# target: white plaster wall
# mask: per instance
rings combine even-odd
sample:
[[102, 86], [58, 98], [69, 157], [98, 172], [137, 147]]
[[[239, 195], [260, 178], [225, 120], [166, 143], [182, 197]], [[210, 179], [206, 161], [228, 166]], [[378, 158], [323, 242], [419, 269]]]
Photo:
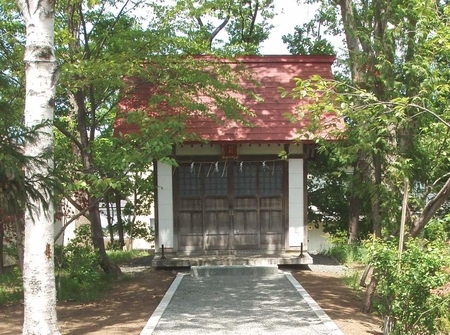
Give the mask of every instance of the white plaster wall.
[[[67, 245], [69, 241], [76, 237], [75, 232], [76, 227], [82, 224], [89, 224], [88, 219], [82, 216], [76, 220], [72, 222], [65, 228], [64, 232], [60, 236], [55, 243], [59, 245]], [[60, 219], [55, 219], [54, 226], [54, 234], [56, 235], [61, 229], [66, 222], [71, 219], [72, 215], [77, 214], [79, 211], [71, 204], [64, 198], [61, 205], [69, 214], [65, 217], [64, 216]]]
[[289, 147], [289, 153], [290, 155], [303, 154], [304, 152], [303, 148], [303, 144], [299, 143], [295, 144], [290, 144]]
[[284, 150], [284, 146], [280, 144], [281, 145], [275, 144], [243, 144], [238, 146], [237, 151], [238, 149], [238, 155], [277, 155], [282, 151]]
[[172, 167], [169, 165], [158, 161], [157, 163], [158, 203], [158, 216], [159, 228], [158, 235], [159, 248], [163, 243], [165, 248], [173, 248], [174, 246], [173, 201], [172, 194], [173, 190], [172, 177]]
[[290, 159], [289, 162], [289, 237], [289, 248], [296, 249], [300, 247], [301, 243], [304, 243], [306, 249], [305, 233], [304, 212], [304, 164], [303, 159]]
[[[176, 148], [177, 156], [196, 156], [200, 155], [209, 156], [209, 155], [220, 156], [222, 155], [222, 148], [220, 144], [191, 144], [193, 145], [188, 144], [183, 146], [179, 145]], [[277, 155], [284, 150], [284, 144], [239, 144], [237, 148], [238, 155]], [[291, 144], [290, 147], [290, 154], [301, 154], [303, 146], [299, 145]]]
[[313, 223], [309, 223], [307, 227], [308, 233], [308, 252], [314, 254], [326, 251], [331, 247], [328, 241], [329, 235], [323, 231], [324, 227], [323, 223], [319, 223], [317, 226]]
[[193, 156], [206, 155], [204, 156], [213, 155], [221, 155], [222, 150], [220, 145], [200, 144], [194, 144], [192, 145], [188, 144], [186, 145], [182, 145], [184, 146], [178, 145], [176, 148], [176, 152], [177, 156]]

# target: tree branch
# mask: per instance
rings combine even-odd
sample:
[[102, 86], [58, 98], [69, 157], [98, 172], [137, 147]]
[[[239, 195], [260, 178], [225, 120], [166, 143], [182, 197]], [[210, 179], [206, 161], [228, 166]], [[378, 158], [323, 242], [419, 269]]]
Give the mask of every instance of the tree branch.
[[425, 226], [442, 205], [450, 196], [450, 177], [444, 185], [440, 190], [435, 196], [435, 197], [428, 202], [425, 206], [420, 216], [415, 224], [411, 228], [409, 232], [412, 237], [417, 237]]
[[217, 35], [228, 23], [230, 19], [230, 16], [226, 16], [228, 17], [213, 31], [209, 37], [209, 43], [211, 47], [212, 43], [213, 40]]
[[73, 206], [79, 211], [81, 212], [85, 210], [75, 201], [75, 200], [70, 197], [66, 197], [66, 198], [71, 204]]
[[72, 134], [66, 129], [64, 127], [60, 121], [55, 119], [54, 124], [55, 127], [64, 135], [69, 139], [78, 147], [80, 151], [84, 149], [83, 148], [81, 142]]
[[[257, 0], [256, 3], [254, 12], [252, 14], [252, 19], [250, 27], [248, 34], [248, 40], [252, 36], [256, 21], [257, 16], [259, 9], [259, 0]], [[249, 42], [250, 42], [250, 40], [246, 41]]]

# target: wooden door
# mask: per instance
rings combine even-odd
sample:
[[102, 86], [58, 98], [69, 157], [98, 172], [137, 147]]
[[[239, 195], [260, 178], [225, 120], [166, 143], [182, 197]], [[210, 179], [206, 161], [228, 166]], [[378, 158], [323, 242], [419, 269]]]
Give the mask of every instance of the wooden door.
[[204, 216], [203, 205], [203, 188], [202, 179], [193, 168], [189, 165], [182, 164], [177, 169], [177, 188], [175, 200], [175, 214], [177, 226], [178, 242], [178, 249], [184, 251], [203, 250], [204, 244], [204, 235], [203, 220]]
[[231, 249], [230, 242], [231, 224], [230, 219], [231, 215], [229, 201], [229, 192], [228, 169], [227, 163], [208, 164], [204, 169], [203, 175], [204, 193], [204, 250]]
[[284, 165], [287, 162], [273, 162], [266, 165], [259, 165], [258, 182], [259, 215], [260, 229], [260, 248], [266, 250], [279, 250], [284, 248], [284, 242], [285, 238], [284, 234], [285, 220], [285, 207], [284, 203], [288, 197], [284, 196], [286, 187], [283, 179], [286, 169]]
[[268, 164], [260, 162], [219, 162], [217, 163], [199, 163], [188, 165], [181, 165], [177, 168], [178, 182], [177, 222], [178, 232], [178, 250], [260, 249], [271, 250], [284, 248], [284, 205], [283, 188], [284, 162], [272, 162]]
[[233, 234], [232, 239], [234, 249], [259, 249], [259, 237], [258, 192], [257, 182], [258, 172], [257, 164], [253, 163], [243, 163], [234, 164], [232, 174], [232, 191], [230, 207], [232, 211]]

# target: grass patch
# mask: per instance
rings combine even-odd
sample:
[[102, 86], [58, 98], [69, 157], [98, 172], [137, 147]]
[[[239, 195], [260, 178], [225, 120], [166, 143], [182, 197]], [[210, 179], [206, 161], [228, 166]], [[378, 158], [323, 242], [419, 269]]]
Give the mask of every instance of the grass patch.
[[108, 250], [107, 253], [110, 259], [116, 263], [119, 264], [127, 263], [136, 258], [147, 256], [150, 254], [147, 251], [143, 250], [120, 251], [115, 250]]
[[347, 270], [344, 274], [342, 278], [343, 283], [354, 290], [359, 291], [360, 289], [360, 282], [362, 274], [360, 271], [352, 270]]
[[12, 303], [18, 301], [23, 298], [22, 276], [17, 268], [14, 268], [13, 270], [6, 273], [0, 275], [0, 305]]
[[[95, 261], [92, 265], [86, 267], [85, 271], [80, 271], [79, 265], [77, 271], [73, 271], [73, 269], [62, 269], [60, 279], [57, 275], [57, 283], [58, 299], [63, 301], [67, 300], [72, 301], [89, 302], [99, 300], [107, 291], [112, 289], [113, 285], [118, 282], [127, 280], [130, 276], [124, 275], [118, 278], [110, 275], [107, 275], [99, 269]], [[107, 252], [109, 258], [117, 264], [121, 264], [129, 262], [134, 259], [139, 257], [148, 256], [148, 252], [140, 250], [126, 251], [115, 251], [111, 250]], [[83, 252], [80, 256], [87, 256]], [[77, 262], [77, 264], [82, 264], [85, 262]], [[91, 267], [96, 265], [97, 269]]]
[[325, 253], [326, 255], [334, 257], [340, 264], [359, 263], [365, 263], [366, 255], [367, 254], [366, 250], [363, 246], [359, 245], [337, 244], [328, 249]]
[[[88, 268], [84, 272], [80, 270], [83, 267], [79, 266], [77, 272], [71, 273], [66, 269], [59, 270], [55, 268], [57, 295], [59, 301], [70, 301], [91, 302], [99, 299], [118, 282], [127, 280], [131, 277], [125, 274], [119, 278], [115, 278], [105, 274], [100, 270]], [[0, 275], [0, 305], [8, 304], [19, 301], [23, 298], [22, 277], [18, 268], [12, 270]], [[135, 258], [141, 257], [150, 255], [145, 251], [133, 250], [135, 251], [109, 251], [108, 254], [111, 259], [119, 264], [128, 262]]]
[[98, 273], [98, 277], [90, 277], [90, 280], [80, 280], [80, 278], [74, 277], [66, 273], [62, 273], [60, 278], [56, 279], [58, 301], [72, 301], [89, 302], [97, 300], [107, 291], [111, 288], [115, 280], [113, 276], [109, 276], [103, 273]]

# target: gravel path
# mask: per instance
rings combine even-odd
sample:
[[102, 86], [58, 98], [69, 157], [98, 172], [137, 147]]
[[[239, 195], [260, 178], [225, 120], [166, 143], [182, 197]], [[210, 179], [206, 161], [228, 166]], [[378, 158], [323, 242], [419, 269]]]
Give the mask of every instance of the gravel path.
[[308, 266], [310, 270], [314, 272], [331, 273], [342, 274], [344, 273], [346, 269], [344, 266], [340, 265], [338, 261], [332, 257], [323, 255], [311, 255], [313, 259], [313, 264], [309, 265]]
[[141, 334], [163, 335], [194, 334], [212, 334], [217, 335], [246, 334], [270, 335], [275, 334], [295, 335], [299, 334], [310, 335], [319, 335], [342, 334], [335, 324], [331, 321], [291, 275], [277, 270], [271, 274], [251, 273], [247, 271], [240, 275], [235, 267], [228, 272], [207, 274], [199, 277], [184, 275], [179, 282], [179, 286], [174, 291], [173, 296], [158, 320], [154, 321], [149, 320], [149, 324], [156, 325], [154, 329], [149, 328]]

